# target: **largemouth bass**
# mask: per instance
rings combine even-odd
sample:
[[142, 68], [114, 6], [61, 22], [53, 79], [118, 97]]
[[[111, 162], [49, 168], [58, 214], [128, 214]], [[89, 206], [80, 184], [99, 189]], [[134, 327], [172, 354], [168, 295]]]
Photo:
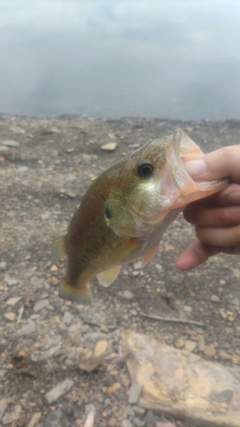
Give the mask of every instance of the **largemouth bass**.
[[60, 296], [67, 299], [83, 304], [90, 304], [92, 297], [89, 282], [95, 275], [102, 286], [108, 286], [116, 279], [122, 265], [140, 259], [144, 268], [154, 257], [157, 252], [161, 238], [168, 225], [173, 222], [186, 205], [193, 201], [206, 197], [225, 188], [229, 183], [225, 180], [210, 182], [194, 182], [188, 173], [184, 165], [187, 160], [203, 157], [203, 151], [179, 128], [172, 136], [156, 139], [120, 160], [103, 173], [92, 183], [83, 197], [79, 207], [72, 217], [67, 233], [53, 243], [53, 251], [60, 257], [67, 255], [67, 264], [66, 275], [60, 285]]

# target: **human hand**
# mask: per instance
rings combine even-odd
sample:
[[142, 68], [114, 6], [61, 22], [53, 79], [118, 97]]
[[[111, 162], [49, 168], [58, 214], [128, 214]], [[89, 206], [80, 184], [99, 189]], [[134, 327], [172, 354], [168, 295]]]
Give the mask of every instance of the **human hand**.
[[197, 239], [188, 246], [178, 257], [175, 264], [178, 269], [183, 270], [190, 270], [204, 262], [211, 256], [221, 252], [229, 254], [240, 254], [240, 146], [233, 146], [225, 147], [205, 155], [202, 159], [187, 162], [186, 167], [189, 173], [195, 181], [209, 181], [224, 178], [229, 178], [230, 184], [226, 189], [214, 195], [196, 202], [192, 203], [186, 207], [183, 213], [186, 220], [195, 226]]

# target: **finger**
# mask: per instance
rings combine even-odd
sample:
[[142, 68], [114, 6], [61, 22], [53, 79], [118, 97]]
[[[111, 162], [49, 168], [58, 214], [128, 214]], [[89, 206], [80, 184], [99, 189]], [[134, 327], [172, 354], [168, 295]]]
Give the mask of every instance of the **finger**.
[[218, 247], [214, 247], [210, 245], [204, 244], [197, 239], [191, 243], [178, 257], [175, 263], [176, 268], [180, 270], [185, 271], [193, 269], [199, 265], [200, 264], [204, 262], [211, 256], [216, 254], [220, 252], [220, 250]]
[[220, 192], [216, 193], [213, 195], [203, 199], [201, 199], [201, 203], [205, 205], [217, 207], [221, 207], [235, 205], [240, 205], [240, 185], [232, 183], [225, 189]]
[[223, 178], [230, 178], [232, 182], [236, 183], [240, 183], [240, 170], [239, 166], [240, 154], [240, 146], [237, 145], [235, 146], [224, 147], [205, 155], [201, 159], [188, 161], [185, 165], [189, 173], [194, 179], [204, 181], [210, 181]]
[[237, 226], [229, 227], [225, 228], [219, 227], [221, 228], [206, 227], [196, 226], [196, 233], [199, 240], [204, 243], [215, 246], [236, 246], [240, 245], [240, 227], [239, 225]]
[[222, 253], [234, 255], [240, 255], [240, 245], [226, 246], [225, 247], [208, 245], [203, 243], [197, 239], [189, 245], [178, 257], [175, 263], [176, 268], [183, 271], [187, 271], [195, 268], [199, 265], [206, 261], [209, 257], [217, 254]]
[[240, 221], [240, 205], [238, 206], [220, 207], [218, 208], [206, 206], [200, 203], [201, 202], [197, 202], [186, 207], [183, 213], [185, 219], [190, 223], [197, 226], [217, 228], [224, 227], [231, 227], [239, 225]]

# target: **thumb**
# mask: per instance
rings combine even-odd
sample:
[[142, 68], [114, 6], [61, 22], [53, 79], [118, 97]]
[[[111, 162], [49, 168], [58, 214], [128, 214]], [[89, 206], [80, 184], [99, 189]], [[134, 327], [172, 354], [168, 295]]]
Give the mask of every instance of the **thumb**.
[[209, 181], [225, 178], [230, 178], [231, 181], [235, 183], [240, 183], [240, 145], [224, 147], [212, 152], [205, 155], [199, 159], [187, 161], [185, 164], [186, 169], [190, 175], [194, 180]]

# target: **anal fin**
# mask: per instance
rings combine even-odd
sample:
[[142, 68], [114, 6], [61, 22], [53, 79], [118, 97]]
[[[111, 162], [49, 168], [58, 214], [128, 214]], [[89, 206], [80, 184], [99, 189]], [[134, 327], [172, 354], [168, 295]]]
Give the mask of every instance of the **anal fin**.
[[85, 286], [80, 288], [74, 287], [66, 283], [65, 279], [63, 279], [60, 285], [60, 287], [59, 296], [65, 299], [75, 302], [79, 304], [87, 305], [91, 303], [92, 299], [92, 295], [91, 291], [90, 286], [87, 282]]
[[144, 255], [142, 259], [142, 268], [143, 268], [148, 265], [155, 256], [158, 250], [158, 249], [160, 242], [161, 241], [158, 241], [150, 247]]
[[62, 258], [66, 256], [66, 235], [64, 235], [54, 241], [51, 245], [51, 250], [55, 258], [58, 259]]
[[108, 287], [117, 277], [120, 271], [121, 266], [116, 266], [112, 268], [104, 271], [98, 274], [97, 275], [98, 280], [100, 285], [101, 285], [104, 287]]

